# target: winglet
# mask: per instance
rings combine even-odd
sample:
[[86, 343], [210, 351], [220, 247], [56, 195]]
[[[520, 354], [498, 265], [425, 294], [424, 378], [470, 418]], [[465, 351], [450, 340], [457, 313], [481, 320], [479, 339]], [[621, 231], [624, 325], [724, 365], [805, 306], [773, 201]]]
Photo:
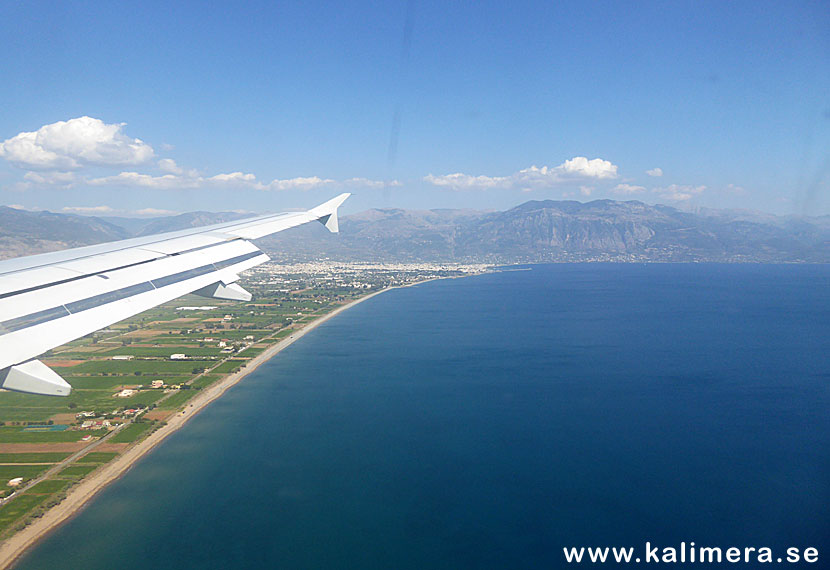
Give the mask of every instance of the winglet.
[[310, 213], [316, 217], [330, 232], [337, 233], [339, 230], [337, 208], [352, 194], [348, 193], [342, 193], [336, 197], [310, 210]]

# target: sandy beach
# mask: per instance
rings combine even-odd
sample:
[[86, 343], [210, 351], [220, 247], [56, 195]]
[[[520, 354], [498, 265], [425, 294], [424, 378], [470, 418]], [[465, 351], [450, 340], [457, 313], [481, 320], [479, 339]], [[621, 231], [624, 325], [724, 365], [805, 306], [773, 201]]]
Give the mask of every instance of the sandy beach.
[[188, 420], [262, 364], [318, 326], [346, 310], [366, 300], [391, 289], [391, 287], [365, 296], [340, 307], [294, 332], [253, 359], [241, 370], [226, 377], [205, 389], [191, 400], [183, 410], [170, 417], [165, 425], [112, 461], [70, 489], [65, 499], [28, 526], [0, 544], [0, 569], [8, 568], [29, 548], [55, 528], [73, 516], [102, 489], [122, 475], [137, 461], [167, 437], [185, 424]]

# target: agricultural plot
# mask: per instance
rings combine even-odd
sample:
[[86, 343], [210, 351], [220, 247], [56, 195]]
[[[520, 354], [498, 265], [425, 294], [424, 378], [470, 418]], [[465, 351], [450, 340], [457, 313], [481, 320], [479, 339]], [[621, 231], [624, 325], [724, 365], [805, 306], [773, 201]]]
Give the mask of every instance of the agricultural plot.
[[108, 441], [112, 443], [131, 443], [143, 436], [146, 432], [152, 428], [154, 424], [147, 422], [135, 422], [121, 430], [111, 438]]
[[0, 464], [15, 463], [58, 463], [70, 455], [69, 453], [51, 452], [34, 452], [30, 453], [0, 453]]
[[197, 390], [192, 389], [190, 390], [180, 390], [168, 398], [159, 403], [159, 409], [168, 410], [174, 410], [180, 407], [197, 394]]
[[78, 463], [105, 463], [115, 458], [119, 454], [112, 452], [91, 452], [86, 455], [82, 457], [78, 460]]
[[75, 479], [79, 479], [87, 475], [91, 472], [98, 468], [99, 465], [95, 464], [74, 464], [62, 470], [58, 475], [63, 478]]
[[[190, 385], [195, 389], [202, 389], [212, 384], [223, 376], [220, 374], [207, 374], [209, 375], [204, 375], [197, 378]], [[166, 406], [167, 401], [163, 402]]]
[[243, 364], [247, 363], [247, 360], [237, 359], [231, 359], [221, 364], [212, 370], [213, 373], [218, 374], [227, 374], [235, 371], [241, 368]]
[[[29, 431], [24, 431], [22, 427], [0, 427], [0, 443], [46, 443], [77, 442], [84, 434], [99, 435], [103, 435], [95, 431], [80, 432], [76, 431], [47, 432]], [[106, 430], [97, 430], [104, 432]]]
[[28, 512], [46, 500], [50, 496], [46, 495], [33, 495], [26, 494], [17, 497], [12, 501], [0, 507], [0, 532], [4, 531], [15, 523], [20, 519]]
[[0, 487], [5, 488], [7, 481], [21, 476], [25, 482], [34, 478], [51, 467], [50, 463], [41, 465], [0, 465]]
[[207, 368], [216, 362], [197, 360], [167, 361], [141, 360], [122, 361], [106, 360], [93, 360], [63, 369], [63, 375], [68, 376], [95, 375], [106, 374], [131, 375], [138, 377], [145, 374], [158, 376], [177, 375], [190, 372], [196, 367]]
[[216, 357], [220, 355], [221, 349], [215, 345], [219, 343], [211, 343], [215, 346], [207, 346], [203, 347], [195, 346], [178, 346], [174, 347], [164, 346], [155, 347], [149, 346], [129, 346], [111, 349], [98, 353], [98, 356], [110, 357], [116, 355], [122, 355], [138, 357], [147, 357], [161, 359], [169, 359], [172, 354], [183, 353], [189, 357], [197, 356], [201, 357], [208, 356]]
[[38, 483], [26, 491], [26, 495], [51, 494], [56, 493], [64, 489], [70, 485], [71, 481], [60, 479], [48, 479]]

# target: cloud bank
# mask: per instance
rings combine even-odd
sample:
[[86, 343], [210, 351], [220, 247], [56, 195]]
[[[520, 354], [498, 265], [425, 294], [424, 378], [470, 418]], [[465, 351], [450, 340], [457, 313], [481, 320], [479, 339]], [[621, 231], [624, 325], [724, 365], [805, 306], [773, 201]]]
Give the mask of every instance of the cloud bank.
[[526, 190], [559, 186], [574, 183], [616, 179], [618, 167], [609, 161], [598, 158], [590, 159], [577, 156], [555, 167], [541, 166], [543, 167], [532, 166], [507, 176], [495, 177], [457, 173], [437, 176], [430, 174], [424, 177], [425, 181], [436, 186], [459, 190], [515, 189]]
[[[33, 132], [22, 132], [0, 143], [0, 157], [17, 167], [27, 170], [18, 189], [34, 186], [64, 188], [83, 186], [108, 186], [128, 188], [169, 190], [225, 187], [248, 188], [260, 190], [310, 190], [318, 188], [380, 188], [401, 186], [397, 180], [383, 181], [360, 178], [337, 180], [315, 176], [260, 181], [254, 174], [239, 171], [206, 176], [194, 169], [184, 169], [171, 158], [161, 158], [152, 164], [155, 154], [154, 148], [140, 139], [127, 136], [123, 131], [125, 123], [108, 124], [99, 119], [84, 116], [46, 125]], [[112, 168], [116, 173], [103, 176], [84, 175], [84, 168]], [[117, 171], [122, 167], [144, 165], [149, 172], [130, 170]]]

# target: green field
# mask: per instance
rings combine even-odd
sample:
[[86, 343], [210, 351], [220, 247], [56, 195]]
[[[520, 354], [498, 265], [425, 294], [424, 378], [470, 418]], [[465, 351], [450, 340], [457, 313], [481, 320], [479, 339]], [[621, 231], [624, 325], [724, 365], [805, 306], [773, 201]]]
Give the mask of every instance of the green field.
[[[193, 368], [198, 367], [206, 368], [212, 366], [216, 362], [195, 360], [175, 361], [165, 360], [161, 361], [145, 360], [119, 361], [107, 360], [93, 360], [63, 369], [66, 376], [92, 375], [105, 373], [112, 374], [118, 374], [135, 376], [135, 383], [141, 383], [141, 375], [179, 375], [190, 372]], [[135, 375], [136, 371], [142, 374]]]
[[78, 463], [105, 463], [110, 461], [116, 457], [119, 453], [109, 452], [91, 452], [86, 455], [82, 457], [78, 460]]
[[86, 465], [75, 464], [65, 468], [58, 475], [59, 477], [70, 478], [82, 478], [99, 467], [99, 465], [93, 464], [84, 464]]
[[16, 522], [23, 515], [47, 499], [49, 495], [32, 495], [24, 494], [14, 499], [0, 508], [0, 531], [4, 530]]
[[51, 465], [0, 465], [0, 487], [5, 487], [7, 482], [13, 478], [22, 477], [26, 480], [30, 480], [51, 467]]
[[159, 403], [159, 409], [171, 410], [176, 409], [184, 405], [187, 401], [198, 393], [199, 390], [191, 389], [189, 390], [180, 390], [165, 400]]
[[241, 367], [241, 365], [246, 363], [247, 360], [236, 359], [232, 359], [225, 362], [219, 365], [219, 366], [212, 370], [212, 373], [217, 374], [227, 374]]
[[147, 383], [153, 378], [129, 376], [88, 376], [84, 377], [72, 378], [73, 393], [78, 390], [107, 390], [107, 393], [111, 395], [118, 391], [123, 386], [130, 386]]
[[193, 346], [158, 347], [130, 346], [113, 349], [97, 354], [102, 356], [123, 355], [130, 355], [138, 357], [154, 357], [167, 360], [171, 354], [179, 353], [183, 353], [188, 356], [219, 356], [221, 349], [215, 345], [219, 343], [212, 343], [213, 346], [207, 346], [203, 347]]
[[[202, 389], [212, 384], [223, 376], [220, 374], [208, 374], [199, 377], [194, 380], [191, 384], [192, 387], [196, 389]], [[166, 406], [166, 402], [162, 403]]]
[[100, 435], [101, 430], [82, 432], [73, 431], [53, 432], [24, 432], [22, 427], [0, 427], [0, 443], [41, 443], [74, 442], [79, 441], [85, 434]]
[[70, 455], [69, 453], [47, 452], [37, 452], [33, 453], [0, 453], [0, 463], [56, 463], [61, 461]]
[[122, 429], [110, 439], [108, 441], [112, 443], [130, 443], [136, 440], [151, 428], [154, 426], [148, 422], [133, 422], [133, 423]]
[[71, 481], [59, 479], [48, 479], [38, 483], [26, 491], [25, 495], [52, 494], [62, 490], [71, 484]]
[[250, 347], [241, 352], [241, 355], [252, 358], [257, 356], [267, 349], [265, 348]]

